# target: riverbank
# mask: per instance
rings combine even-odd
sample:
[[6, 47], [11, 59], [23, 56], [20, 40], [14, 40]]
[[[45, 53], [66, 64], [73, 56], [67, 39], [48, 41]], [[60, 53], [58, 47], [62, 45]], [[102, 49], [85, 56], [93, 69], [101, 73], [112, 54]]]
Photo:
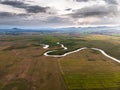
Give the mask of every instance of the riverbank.
[[[50, 55], [49, 53], [57, 51], [57, 50], [48, 51], [44, 53], [44, 56], [51, 57], [64, 57], [68, 55], [82, 50], [87, 49], [89, 49], [86, 47], [82, 47], [84, 48], [80, 48], [76, 50], [69, 52], [66, 53], [62, 55]], [[96, 50], [100, 52], [105, 56], [108, 58], [109, 58], [119, 63], [120, 63], [120, 60], [117, 59], [109, 55], [102, 50], [97, 48], [89, 48], [91, 49]], [[64, 45], [59, 43], [59, 42], [56, 43], [61, 45], [61, 48], [63, 48], [63, 50], [67, 50], [68, 48], [64, 46]], [[48, 46], [49, 48], [49, 45], [45, 45], [43, 48], [46, 46], [47, 47]], [[45, 47], [45, 49], [46, 49], [46, 48]]]

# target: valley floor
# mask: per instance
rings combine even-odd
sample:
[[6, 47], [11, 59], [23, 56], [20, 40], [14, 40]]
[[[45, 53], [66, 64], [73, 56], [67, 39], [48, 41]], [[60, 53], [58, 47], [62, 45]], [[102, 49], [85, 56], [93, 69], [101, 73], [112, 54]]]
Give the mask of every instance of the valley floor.
[[[70, 51], [77, 49], [75, 48], [80, 48], [84, 46], [95, 47], [100, 48], [112, 56], [119, 59], [120, 50], [120, 46], [119, 37], [109, 36], [93, 35], [93, 36], [71, 37], [65, 35], [61, 36], [47, 35], [40, 35], [36, 36], [5, 36], [0, 37], [0, 90], [119, 90], [120, 88], [120, 64], [108, 58], [103, 55], [98, 51], [90, 49], [86, 49], [66, 56], [57, 58], [44, 56], [44, 53], [50, 50], [54, 50], [55, 49], [59, 51], [54, 53], [59, 53], [61, 54]], [[68, 51], [63, 52], [60, 45], [55, 44], [59, 41], [62, 43], [67, 47], [68, 47]], [[48, 49], [44, 48], [41, 44], [46, 44], [50, 45]]]

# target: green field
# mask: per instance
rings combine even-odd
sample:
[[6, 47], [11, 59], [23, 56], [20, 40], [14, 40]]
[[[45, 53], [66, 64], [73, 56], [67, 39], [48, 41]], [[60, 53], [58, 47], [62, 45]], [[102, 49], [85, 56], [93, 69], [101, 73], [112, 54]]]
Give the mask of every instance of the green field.
[[[79, 48], [86, 47], [90, 47], [88, 48], [94, 47], [99, 48], [103, 50], [108, 54], [118, 59], [120, 59], [120, 37], [118, 36], [95, 35], [90, 35], [86, 36], [82, 35], [78, 36], [72, 36], [65, 34], [54, 35], [50, 34], [42, 34], [38, 35], [22, 35], [14, 36], [10, 35], [0, 36], [0, 90], [68, 90], [120, 90], [120, 64], [107, 58], [104, 56], [99, 52], [89, 49], [78, 52], [67, 56], [62, 58], [57, 58], [47, 57], [43, 55], [45, 51], [57, 49], [58, 51], [50, 53], [51, 54], [63, 54], [67, 52], [75, 50]], [[60, 45], [55, 44], [58, 42], [63, 43], [67, 48], [68, 46], [68, 50], [62, 50], [60, 46]], [[43, 47], [39, 44], [46, 44], [50, 45], [50, 49], [43, 49]]]
[[63, 73], [64, 71], [63, 75], [64, 77], [69, 90], [119, 90], [120, 88], [120, 64], [108, 59], [100, 53], [99, 52], [97, 53], [92, 50], [88, 49], [89, 50], [85, 50], [78, 52], [80, 53], [75, 53], [69, 56], [60, 59], [60, 63], [62, 67]]

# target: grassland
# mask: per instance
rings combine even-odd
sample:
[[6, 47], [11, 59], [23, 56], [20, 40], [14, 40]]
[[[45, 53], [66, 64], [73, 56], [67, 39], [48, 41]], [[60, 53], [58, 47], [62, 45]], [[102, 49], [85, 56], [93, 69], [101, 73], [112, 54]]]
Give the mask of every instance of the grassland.
[[[70, 90], [119, 90], [120, 88], [120, 64], [117, 63], [107, 58], [100, 53], [96, 51], [92, 50], [84, 50], [77, 53], [72, 54], [62, 58], [56, 58], [46, 57], [42, 54], [48, 50], [58, 49], [59, 51], [51, 53], [52, 54], [63, 54], [66, 52], [74, 50], [78, 48], [85, 47], [94, 47], [103, 49], [105, 52], [114, 57], [120, 59], [120, 37], [118, 36], [93, 35], [83, 36], [71, 36], [62, 34], [62, 35], [41, 34], [39, 35], [22, 35], [14, 36], [8, 35], [4, 36], [0, 36], [0, 90], [66, 90], [67, 88]], [[59, 47], [61, 46], [56, 44], [58, 41], [68, 47], [68, 50], [64, 51]], [[42, 43], [50, 45], [50, 47], [51, 48], [44, 50], [40, 44], [44, 44]]]
[[107, 58], [100, 53], [89, 49], [88, 50], [84, 50], [77, 53], [75, 53], [64, 58], [61, 58], [60, 60], [60, 64], [62, 67], [63, 76], [64, 76], [66, 83], [68, 87], [68, 90], [119, 90], [120, 88], [120, 64], [113, 61]]
[[86, 47], [91, 48], [95, 47], [93, 48], [99, 48], [103, 50], [108, 54], [118, 59], [120, 59], [120, 37], [116, 36], [112, 36], [98, 35], [87, 35], [89, 36], [75, 37], [68, 37], [65, 39], [61, 38], [63, 39], [60, 39], [63, 44], [69, 48], [66, 50], [62, 50], [62, 49], [55, 52], [48, 53], [52, 55], [57, 55], [57, 54], [61, 55], [67, 52], [69, 52], [75, 50], [79, 48]]
[[[3, 40], [2, 41], [0, 45], [1, 48], [0, 53], [0, 90], [65, 90], [64, 81], [61, 75], [61, 73], [56, 59], [52, 58], [45, 57], [42, 55], [45, 51], [40, 45], [35, 45], [34, 46], [35, 42], [32, 42], [29, 37], [23, 39], [21, 35], [21, 37], [13, 37], [9, 36], [9, 38], [8, 38], [8, 35], [7, 38], [5, 36], [4, 38], [2, 37]], [[20, 48], [23, 46], [27, 46], [28, 47]], [[6, 40], [4, 42], [4, 39], [8, 39], [10, 39], [6, 41]], [[36, 42], [36, 44], [40, 43], [38, 42]], [[16, 38], [18, 38], [17, 40], [16, 42]], [[10, 40], [13, 39], [12, 41]], [[31, 35], [30, 37], [32, 37]], [[15, 38], [15, 41], [14, 39]]]

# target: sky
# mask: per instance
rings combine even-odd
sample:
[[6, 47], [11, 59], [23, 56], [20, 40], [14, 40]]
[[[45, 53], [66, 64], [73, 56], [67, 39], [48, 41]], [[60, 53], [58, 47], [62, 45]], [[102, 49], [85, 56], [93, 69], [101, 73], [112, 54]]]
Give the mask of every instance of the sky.
[[120, 26], [120, 0], [0, 0], [0, 27], [14, 26], [25, 27], [71, 27], [90, 26]]

